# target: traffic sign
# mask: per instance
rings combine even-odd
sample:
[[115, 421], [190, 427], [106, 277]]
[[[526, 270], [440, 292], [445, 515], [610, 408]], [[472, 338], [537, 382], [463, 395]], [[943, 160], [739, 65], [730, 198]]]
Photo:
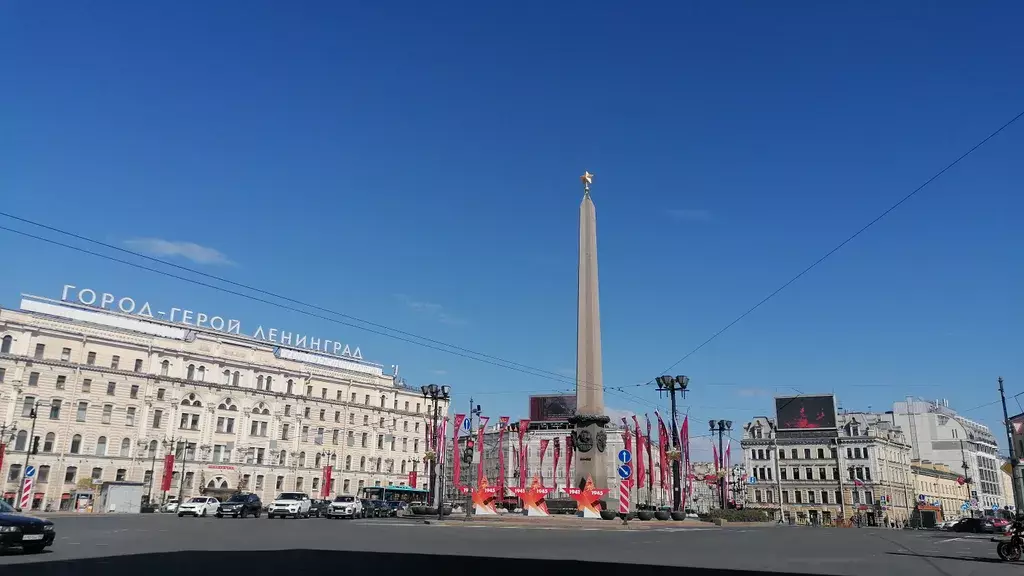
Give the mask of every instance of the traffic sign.
[[619, 452], [617, 456], [618, 460], [621, 464], [627, 464], [631, 462], [632, 458], [631, 452], [624, 449]]
[[621, 479], [626, 479], [630, 478], [632, 471], [630, 464], [620, 464], [617, 469], [619, 475]]
[[32, 478], [34, 477], [36, 473], [36, 469], [34, 466], [30, 465], [26, 467], [25, 473], [25, 477], [28, 478]]
[[967, 511], [970, 507], [967, 503], [965, 503], [961, 506], [961, 510], [963, 511]]
[[463, 421], [461, 429], [463, 433], [468, 434], [471, 432], [472, 427], [472, 423], [471, 418], [466, 417]]
[[993, 505], [992, 508], [993, 511], [997, 511], [999, 510], [999, 506], [997, 505]]
[[748, 479], [748, 483], [752, 485], [757, 484], [757, 478], [753, 476], [750, 476]]
[[919, 501], [924, 502], [926, 501], [926, 495], [922, 494], [919, 494], [918, 497]]

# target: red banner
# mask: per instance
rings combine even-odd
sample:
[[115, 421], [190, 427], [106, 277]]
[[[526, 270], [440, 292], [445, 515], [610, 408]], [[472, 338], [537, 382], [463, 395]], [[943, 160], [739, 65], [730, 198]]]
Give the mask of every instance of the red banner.
[[331, 492], [332, 474], [332, 466], [325, 466], [323, 469], [323, 484], [321, 488], [321, 497], [325, 499], [329, 497]]
[[162, 491], [166, 492], [170, 490], [173, 476], [174, 460], [174, 454], [167, 454], [164, 459], [164, 467], [162, 479], [161, 490]]
[[[460, 487], [461, 462], [461, 457], [458, 440], [465, 418], [465, 414], [457, 414], [454, 416], [453, 437], [453, 486]], [[411, 482], [409, 486], [414, 486]]]
[[683, 473], [687, 475], [687, 482], [685, 488], [682, 492], [681, 506], [685, 512], [687, 498], [692, 492], [692, 479], [693, 481], [690, 459], [689, 434], [688, 425], [688, 416], [685, 416], [680, 431], [682, 442], [680, 446], [681, 455], [683, 459]]
[[417, 471], [409, 471], [407, 482], [409, 486], [414, 488], [417, 487], [418, 475]]
[[5, 456], [6, 443], [0, 442], [0, 470], [3, 470], [4, 454]]
[[655, 471], [652, 455], [652, 447], [651, 422], [648, 415], [645, 413], [646, 429], [646, 434], [645, 443], [647, 459], [648, 481], [648, 489], [649, 491], [653, 490], [654, 471]]
[[553, 441], [554, 445], [553, 452], [553, 491], [557, 493], [558, 487], [558, 483], [557, 476], [559, 461], [561, 453], [561, 445], [560, 438], [556, 437]]
[[540, 445], [539, 466], [540, 470], [539, 474], [540, 478], [540, 486], [544, 488], [543, 471], [543, 465], [546, 451], [549, 445], [550, 439], [543, 439], [540, 441]]
[[505, 495], [505, 486], [506, 474], [505, 461], [504, 438], [505, 431], [510, 419], [508, 416], [500, 416], [499, 421], [498, 452], [499, 468], [499, 476], [497, 480], [497, 491], [499, 498], [504, 499]]
[[565, 466], [566, 488], [572, 487], [573, 483], [571, 473], [571, 464], [573, 460], [574, 452], [574, 447], [572, 443], [572, 436], [565, 436], [566, 456]]
[[667, 452], [669, 448], [669, 434], [664, 422], [659, 412], [654, 411], [658, 422], [659, 438], [659, 453], [660, 465], [661, 487], [664, 491], [670, 489], [669, 474], [669, 463], [667, 457]]
[[[632, 416], [635, 427], [636, 445], [636, 449], [633, 460], [636, 464], [637, 487], [643, 489], [646, 478], [646, 473], [643, 456], [644, 450], [644, 438], [636, 415]], [[637, 499], [639, 502], [639, 494]]]
[[477, 444], [476, 449], [479, 453], [479, 459], [477, 471], [477, 482], [478, 486], [482, 486], [486, 485], [486, 480], [484, 474], [484, 434], [487, 422], [489, 421], [489, 417], [485, 416], [479, 416], [479, 427], [477, 433]]
[[529, 419], [520, 419], [518, 426], [519, 448], [520, 459], [519, 472], [519, 488], [525, 488], [526, 484], [527, 465], [527, 454], [524, 450], [524, 439], [529, 427], [530, 421]]

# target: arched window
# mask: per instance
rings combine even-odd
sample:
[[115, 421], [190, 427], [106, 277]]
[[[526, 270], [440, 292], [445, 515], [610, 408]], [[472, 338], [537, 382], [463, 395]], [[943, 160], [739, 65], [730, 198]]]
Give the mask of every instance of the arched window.
[[165, 360], [161, 362], [161, 375], [166, 377], [169, 373], [169, 360]]
[[187, 369], [187, 380], [194, 380], [195, 376], [195, 365], [191, 364], [190, 364]]
[[400, 473], [404, 474], [405, 472], [406, 474], [406, 462], [407, 461], [403, 460], [400, 465]]
[[104, 436], [100, 436], [97, 440], [96, 448], [95, 453], [98, 456], [105, 456], [107, 447], [107, 438]]
[[345, 470], [351, 470], [351, 455], [347, 455], [345, 459]]
[[77, 467], [73, 466], [69, 466], [66, 468], [65, 481], [67, 483], [72, 483], [76, 481], [77, 473]]
[[234, 386], [238, 386], [240, 381], [240, 373], [239, 371], [235, 371], [232, 376], [232, 385]]
[[17, 433], [15, 445], [14, 450], [19, 451], [26, 450], [28, 437], [28, 430], [22, 430]]
[[306, 454], [304, 451], [299, 453], [298, 458], [297, 466], [300, 467], [305, 467], [306, 465]]
[[317, 453], [315, 457], [315, 461], [314, 466], [316, 468], [320, 468], [321, 466], [321, 458], [322, 460], [321, 454]]
[[76, 454], [80, 453], [82, 439], [81, 435], [76, 434], [72, 438], [70, 446], [69, 453]]
[[359, 469], [361, 471], [365, 471], [366, 460], [365, 456], [361, 456], [360, 458]]
[[386, 396], [384, 395], [383, 394], [380, 398], [380, 408], [384, 408], [385, 406], [386, 400]]
[[226, 385], [230, 384], [231, 374], [230, 370], [224, 370], [223, 375], [224, 379], [223, 383]]
[[233, 411], [237, 411], [238, 407], [234, 404], [231, 398], [226, 398], [223, 402], [218, 405], [218, 409], [222, 410]]
[[272, 391], [272, 377], [267, 375], [266, 379], [266, 383], [265, 390], [270, 391]]
[[152, 440], [149, 444], [148, 448], [149, 452], [148, 456], [153, 457], [156, 455], [158, 448], [158, 443], [156, 440]]
[[119, 455], [122, 457], [126, 457], [130, 456], [131, 442], [129, 438], [124, 438], [121, 443], [120, 451]]
[[42, 451], [47, 453], [52, 452], [54, 447], [55, 441], [55, 434], [52, 432], [46, 434], [43, 444]]
[[294, 394], [293, 390], [294, 384], [293, 380], [289, 379], [287, 382], [287, 394]]
[[198, 369], [198, 377], [199, 381], [205, 381], [205, 375], [206, 371], [205, 367], [201, 366]]
[[260, 375], [257, 378], [257, 390], [263, 390], [264, 388], [264, 376]]
[[2, 343], [0, 343], [0, 353], [10, 353], [13, 339], [11, 335], [5, 335], [2, 340]]
[[286, 465], [287, 455], [287, 454], [286, 450], [281, 450], [279, 456], [279, 465], [283, 466]]

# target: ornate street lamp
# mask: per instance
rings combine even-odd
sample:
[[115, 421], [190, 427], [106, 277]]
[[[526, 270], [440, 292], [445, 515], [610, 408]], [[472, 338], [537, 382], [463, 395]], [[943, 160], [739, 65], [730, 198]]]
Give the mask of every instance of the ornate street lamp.
[[438, 518], [443, 519], [443, 501], [439, 503], [435, 490], [437, 486], [437, 464], [439, 457], [437, 453], [440, 447], [437, 436], [439, 415], [439, 401], [450, 399], [451, 387], [446, 385], [439, 386], [434, 383], [420, 387], [424, 398], [433, 401], [431, 437], [428, 443], [428, 448], [425, 459], [429, 457], [430, 477], [430, 491], [428, 495], [428, 502], [438, 506]]

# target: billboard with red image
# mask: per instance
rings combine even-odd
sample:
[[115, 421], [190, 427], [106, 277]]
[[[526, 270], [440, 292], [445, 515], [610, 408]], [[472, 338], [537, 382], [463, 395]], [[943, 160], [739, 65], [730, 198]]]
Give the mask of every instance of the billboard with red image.
[[777, 423], [780, 430], [796, 430], [835, 429], [836, 423], [835, 398], [831, 395], [800, 395], [802, 396], [775, 397]]

